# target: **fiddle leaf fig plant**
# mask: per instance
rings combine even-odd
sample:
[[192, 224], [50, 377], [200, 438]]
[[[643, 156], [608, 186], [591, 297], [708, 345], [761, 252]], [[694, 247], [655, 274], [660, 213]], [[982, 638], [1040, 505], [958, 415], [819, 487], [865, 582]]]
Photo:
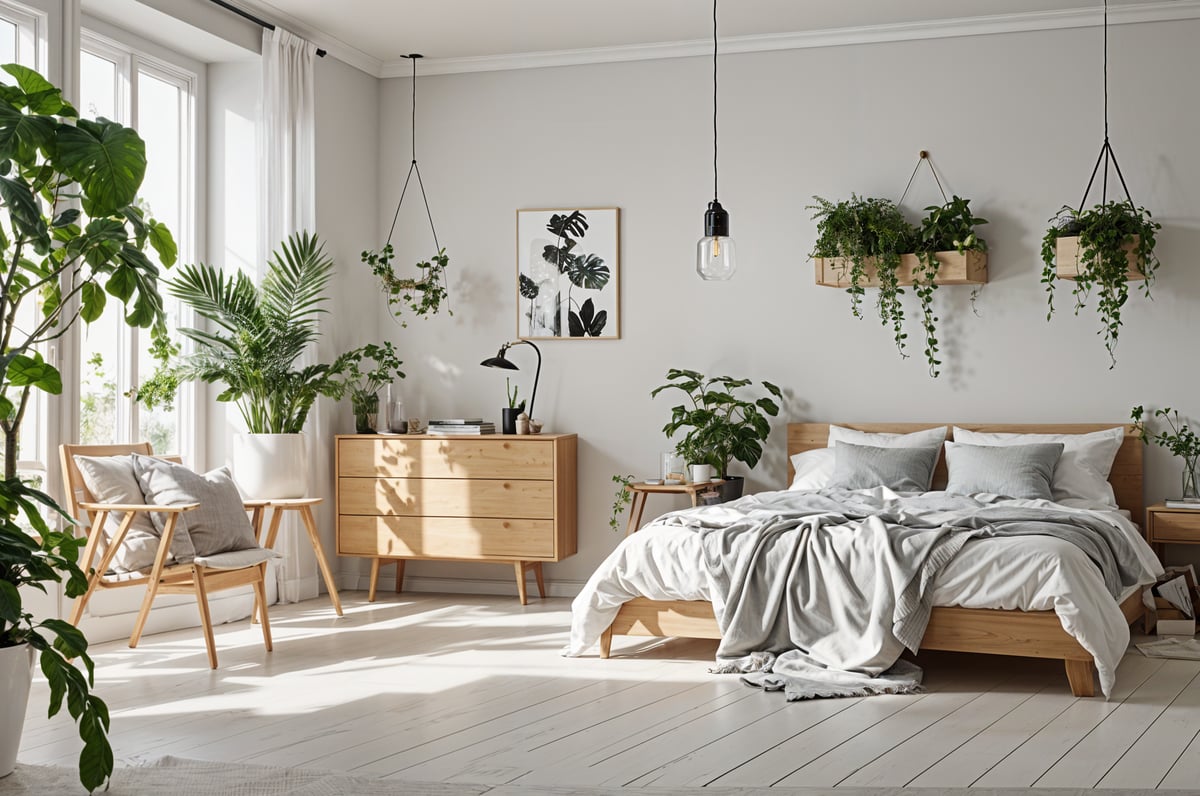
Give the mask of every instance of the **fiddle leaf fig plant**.
[[1112, 202], [1099, 204], [1081, 212], [1066, 206], [1052, 220], [1044, 236], [1041, 251], [1043, 269], [1041, 281], [1047, 292], [1047, 321], [1054, 313], [1054, 291], [1057, 278], [1057, 245], [1060, 238], [1078, 237], [1078, 272], [1073, 290], [1076, 316], [1085, 305], [1092, 292], [1096, 293], [1101, 326], [1097, 333], [1102, 336], [1110, 359], [1110, 369], [1116, 365], [1115, 352], [1122, 323], [1121, 311], [1128, 298], [1129, 252], [1133, 252], [1137, 270], [1145, 277], [1140, 288], [1147, 299], [1151, 298], [1151, 286], [1160, 263], [1154, 252], [1161, 224], [1152, 220], [1150, 212], [1129, 202]]
[[[687, 402], [672, 407], [671, 419], [662, 429], [669, 438], [684, 429], [684, 436], [676, 443], [676, 451], [691, 463], [710, 463], [721, 478], [727, 477], [730, 460], [738, 460], [751, 469], [758, 463], [771, 430], [767, 417], [776, 417], [780, 406], [769, 396], [750, 400], [735, 395], [735, 391], [754, 385], [751, 380], [725, 376], [707, 377], [696, 371], [671, 368], [666, 374], [667, 382], [651, 391], [651, 398], [666, 390], [679, 390], [687, 396]], [[783, 397], [780, 388], [764, 380], [761, 385], [769, 395], [782, 401]]]

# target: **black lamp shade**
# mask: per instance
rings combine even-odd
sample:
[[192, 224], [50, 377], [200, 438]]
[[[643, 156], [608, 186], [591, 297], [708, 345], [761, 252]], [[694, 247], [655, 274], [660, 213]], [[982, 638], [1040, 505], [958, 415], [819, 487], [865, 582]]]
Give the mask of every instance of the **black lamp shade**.
[[480, 364], [483, 366], [511, 370], [519, 370], [518, 366], [504, 356], [504, 349], [501, 349], [497, 356], [485, 359]]
[[729, 215], [717, 199], [710, 202], [704, 216], [704, 225], [705, 237], [729, 237]]

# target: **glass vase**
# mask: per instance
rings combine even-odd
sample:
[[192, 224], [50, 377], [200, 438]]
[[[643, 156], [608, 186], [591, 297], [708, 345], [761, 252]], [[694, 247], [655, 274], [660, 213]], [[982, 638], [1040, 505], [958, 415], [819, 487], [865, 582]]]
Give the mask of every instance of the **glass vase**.
[[1200, 492], [1197, 488], [1197, 458], [1185, 459], [1182, 474], [1182, 499], [1187, 500], [1200, 502]]

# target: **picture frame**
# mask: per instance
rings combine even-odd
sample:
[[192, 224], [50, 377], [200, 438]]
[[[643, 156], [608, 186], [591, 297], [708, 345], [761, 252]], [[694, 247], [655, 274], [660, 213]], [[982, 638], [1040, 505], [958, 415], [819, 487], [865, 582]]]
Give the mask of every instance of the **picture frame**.
[[517, 335], [519, 339], [548, 340], [583, 340], [620, 339], [620, 209], [615, 206], [517, 209], [516, 259]]

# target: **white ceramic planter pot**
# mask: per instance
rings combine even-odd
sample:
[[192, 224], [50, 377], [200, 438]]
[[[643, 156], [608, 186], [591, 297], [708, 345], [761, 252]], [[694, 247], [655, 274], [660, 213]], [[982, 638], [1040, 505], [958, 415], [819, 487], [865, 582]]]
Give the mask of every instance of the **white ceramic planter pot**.
[[27, 643], [18, 646], [0, 648], [0, 777], [8, 776], [14, 769], [19, 748], [32, 677], [33, 650]]
[[707, 482], [714, 476], [714, 468], [708, 464], [690, 464], [689, 468], [692, 482]]
[[306, 496], [308, 465], [305, 436], [301, 434], [237, 434], [235, 438], [233, 454], [233, 474], [237, 483], [247, 496], [253, 498], [297, 498]]

